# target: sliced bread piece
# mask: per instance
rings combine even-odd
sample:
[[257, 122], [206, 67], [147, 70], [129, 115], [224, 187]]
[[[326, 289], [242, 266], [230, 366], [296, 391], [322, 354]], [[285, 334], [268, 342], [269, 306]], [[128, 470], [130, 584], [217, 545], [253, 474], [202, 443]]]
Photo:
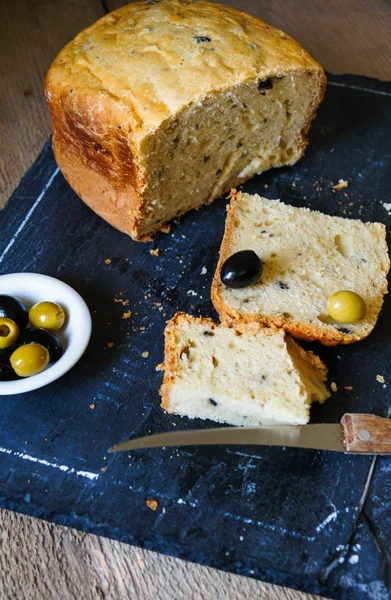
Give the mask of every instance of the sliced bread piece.
[[164, 379], [160, 391], [162, 398], [162, 406], [167, 412], [242, 426], [251, 426], [281, 424], [304, 424], [308, 422], [311, 402], [316, 400], [322, 402], [330, 396], [324, 382], [328, 371], [321, 360], [310, 352], [304, 350], [282, 330], [260, 328], [254, 333], [241, 333], [235, 329], [222, 324], [217, 325], [209, 319], [192, 317], [183, 313], [177, 313], [168, 323], [165, 332], [165, 348]]
[[[212, 301], [222, 321], [236, 324], [239, 328], [259, 323], [268, 326], [282, 327], [293, 336], [307, 340], [317, 340], [326, 345], [346, 344], [358, 341], [369, 335], [376, 323], [383, 301], [383, 296], [387, 291], [387, 275], [390, 264], [385, 236], [385, 226], [380, 223], [367, 223], [357, 220], [330, 216], [304, 208], [295, 208], [281, 202], [241, 193], [234, 190], [231, 194], [231, 198], [219, 260], [212, 287]], [[237, 251], [253, 250], [264, 263], [262, 276], [256, 284], [239, 289], [231, 289], [221, 282], [220, 271], [227, 258]], [[343, 290], [354, 291], [364, 299], [367, 310], [365, 318], [355, 324], [343, 324], [335, 321], [328, 315], [327, 302], [330, 295]]]

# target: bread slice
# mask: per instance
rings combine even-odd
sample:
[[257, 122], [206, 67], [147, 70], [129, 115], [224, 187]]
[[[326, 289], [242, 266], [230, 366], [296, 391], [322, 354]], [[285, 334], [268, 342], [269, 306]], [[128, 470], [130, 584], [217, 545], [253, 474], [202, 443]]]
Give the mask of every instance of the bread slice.
[[274, 330], [270, 328], [260, 328], [254, 333], [241, 333], [222, 324], [216, 325], [209, 319], [192, 317], [178, 312], [168, 324], [165, 331], [165, 348], [164, 379], [160, 391], [162, 398], [162, 406], [167, 412], [242, 426], [285, 424], [304, 424], [308, 422], [311, 402], [316, 400], [322, 402], [330, 396], [324, 382], [328, 371], [321, 360], [310, 352], [305, 351], [282, 330]]
[[[212, 301], [222, 321], [244, 327], [258, 323], [268, 326], [282, 327], [293, 336], [305, 340], [317, 340], [327, 345], [346, 344], [358, 341], [369, 335], [376, 323], [387, 288], [387, 275], [390, 264], [385, 236], [385, 226], [380, 223], [366, 223], [356, 220], [330, 216], [304, 208], [295, 208], [281, 202], [241, 193], [233, 190], [218, 264], [212, 286]], [[264, 263], [263, 273], [258, 283], [242, 289], [231, 289], [223, 285], [220, 279], [220, 270], [224, 262], [231, 254], [244, 249], [252, 249]], [[338, 324], [328, 316], [327, 305], [328, 296], [343, 290], [350, 290], [359, 294], [366, 301], [367, 313], [363, 320], [353, 325]]]
[[322, 68], [291, 37], [253, 17], [226, 6], [199, 0], [157, 0], [131, 3], [114, 11], [83, 31], [59, 53], [47, 75], [44, 87], [53, 125], [53, 148], [57, 162], [65, 177], [76, 192], [92, 209], [114, 226], [138, 240], [147, 239], [174, 217], [213, 200], [256, 174], [272, 167], [294, 164], [302, 155], [307, 143], [306, 134], [324, 93], [326, 79]]

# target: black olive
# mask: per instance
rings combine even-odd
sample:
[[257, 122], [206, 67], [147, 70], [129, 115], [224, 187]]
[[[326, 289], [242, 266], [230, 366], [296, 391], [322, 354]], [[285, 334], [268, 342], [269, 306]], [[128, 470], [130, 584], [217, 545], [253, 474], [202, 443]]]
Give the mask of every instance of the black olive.
[[18, 347], [23, 345], [32, 343], [39, 344], [47, 349], [49, 353], [51, 363], [57, 362], [61, 358], [63, 351], [62, 343], [58, 337], [52, 333], [42, 328], [31, 328], [25, 330], [20, 337], [18, 343]]
[[265, 91], [273, 88], [273, 83], [271, 78], [267, 78], [266, 80], [258, 82], [258, 90], [262, 92], [261, 93]]
[[342, 327], [338, 327], [338, 330], [342, 333], [346, 335], [352, 333], [350, 332], [352, 331], [347, 328]]
[[211, 42], [211, 38], [210, 38], [206, 36], [195, 36], [194, 39], [195, 42], [196, 40], [196, 43], [200, 43]]
[[11, 296], [5, 295], [0, 295], [0, 317], [8, 318], [15, 322], [21, 331], [27, 326], [28, 322], [28, 311], [25, 305], [17, 298]]
[[254, 251], [250, 250], [243, 250], [232, 255], [223, 263], [220, 274], [221, 280], [228, 288], [242, 288], [252, 285], [258, 281], [261, 276], [263, 269], [263, 263]]
[[14, 380], [19, 378], [12, 368], [10, 361], [10, 357], [12, 353], [12, 349], [7, 349], [5, 350], [0, 350], [0, 381], [9, 381]]

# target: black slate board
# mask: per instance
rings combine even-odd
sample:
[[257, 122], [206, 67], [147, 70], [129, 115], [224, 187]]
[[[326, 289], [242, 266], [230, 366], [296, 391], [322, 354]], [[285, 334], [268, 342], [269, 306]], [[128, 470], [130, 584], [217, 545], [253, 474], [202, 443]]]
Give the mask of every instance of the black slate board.
[[[110, 227], [79, 200], [57, 170], [49, 141], [0, 216], [0, 272], [37, 271], [57, 277], [76, 288], [88, 303], [93, 319], [92, 343], [79, 363], [63, 378], [45, 388], [28, 394], [1, 398], [0, 505], [13, 510], [233, 572], [335, 598], [383, 600], [390, 598], [391, 562], [391, 458], [347, 457], [333, 453], [274, 448], [224, 447], [138, 451], [130, 455], [106, 455], [106, 449], [114, 443], [135, 435], [213, 425], [164, 414], [159, 406], [158, 388], [162, 377], [154, 368], [162, 360], [164, 323], [178, 309], [217, 318], [208, 296], [224, 226], [226, 200], [220, 200], [198, 212], [189, 213], [165, 235], [158, 236], [152, 244], [138, 244]], [[293, 168], [271, 171], [248, 182], [242, 189], [335, 214], [385, 222], [390, 220], [383, 203], [391, 202], [389, 187], [391, 143], [391, 84], [349, 76], [332, 77], [311, 133], [308, 154]], [[337, 383], [338, 391], [325, 405], [313, 407], [312, 421], [336, 422], [347, 410], [388, 415], [391, 403], [389, 381], [391, 350], [390, 301], [388, 297], [375, 332], [362, 343], [343, 348], [314, 347], [330, 368], [330, 380]], [[349, 180], [349, 187], [337, 192], [331, 188], [341, 178]], [[146, 507], [147, 498], [159, 501], [156, 513]], [[113, 301], [114, 297], [131, 300], [128, 307]], [[385, 376], [387, 388], [376, 380], [377, 373]], [[129, 307], [133, 311], [132, 319], [122, 319]], [[150, 255], [151, 248], [160, 248], [160, 257]]]

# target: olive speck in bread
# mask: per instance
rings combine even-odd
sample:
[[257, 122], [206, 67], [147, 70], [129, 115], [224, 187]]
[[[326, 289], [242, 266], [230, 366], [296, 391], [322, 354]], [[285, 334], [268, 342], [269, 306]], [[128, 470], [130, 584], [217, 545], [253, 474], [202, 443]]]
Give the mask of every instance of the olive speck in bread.
[[147, 239], [174, 217], [210, 201], [255, 175], [272, 167], [294, 164], [302, 155], [307, 144], [306, 134], [324, 92], [326, 79], [322, 69], [297, 42], [282, 32], [253, 17], [226, 6], [199, 0], [156, 0], [129, 4], [107, 15], [81, 33], [62, 50], [51, 66], [45, 81], [45, 90], [53, 127], [53, 148], [58, 165], [71, 186], [92, 209], [114, 226], [138, 240]]
[[[375, 326], [387, 289], [387, 275], [390, 264], [387, 247], [385, 226], [380, 223], [365, 223], [360, 220], [329, 216], [304, 208], [296, 208], [281, 202], [241, 193], [233, 189], [218, 264], [212, 286], [212, 301], [222, 320], [241, 328], [259, 324], [283, 328], [294, 337], [309, 340], [317, 340], [327, 345], [348, 344], [365, 338]], [[259, 279], [251, 285], [235, 289], [224, 284], [221, 279], [221, 271], [226, 260], [234, 254], [244, 250], [252, 250], [263, 263], [263, 271]]]
[[160, 391], [162, 398], [162, 407], [168, 412], [195, 418], [209, 419], [240, 426], [287, 424], [298, 425], [308, 423], [311, 401], [324, 401], [330, 395], [324, 383], [328, 371], [321, 360], [310, 352], [304, 350], [282, 330], [261, 327], [255, 332], [240, 332], [223, 324], [217, 325], [209, 319], [192, 317], [183, 313], [178, 313], [168, 322], [165, 332], [165, 350], [164, 379]]

